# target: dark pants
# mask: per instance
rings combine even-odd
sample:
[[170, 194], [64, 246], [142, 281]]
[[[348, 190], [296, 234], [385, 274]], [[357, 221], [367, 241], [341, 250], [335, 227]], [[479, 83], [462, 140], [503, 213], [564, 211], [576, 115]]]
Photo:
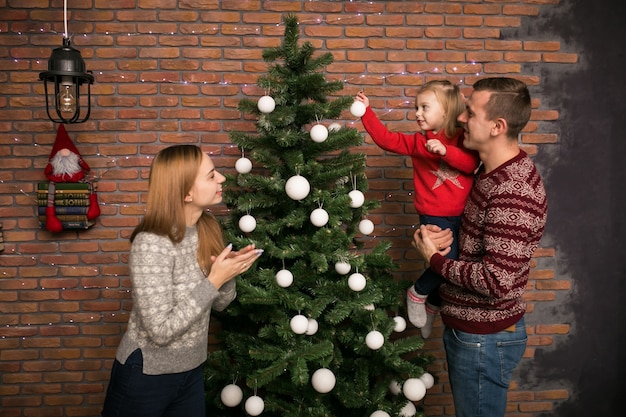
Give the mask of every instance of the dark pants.
[[[421, 295], [428, 295], [427, 302], [432, 305], [438, 307], [441, 305], [441, 301], [438, 290], [439, 286], [444, 280], [441, 276], [428, 268], [424, 272], [414, 284], [415, 291]], [[436, 216], [420, 215], [420, 224], [433, 224], [445, 229], [450, 229], [453, 233], [453, 241], [450, 252], [445, 257], [453, 259], [458, 259], [459, 247], [458, 239], [461, 220], [461, 216], [440, 217]]]
[[205, 406], [203, 372], [202, 365], [190, 371], [175, 374], [147, 375], [143, 373], [143, 360], [141, 350], [137, 349], [130, 355], [125, 364], [115, 360], [112, 368], [111, 377], [102, 412], [102, 417], [205, 417]]

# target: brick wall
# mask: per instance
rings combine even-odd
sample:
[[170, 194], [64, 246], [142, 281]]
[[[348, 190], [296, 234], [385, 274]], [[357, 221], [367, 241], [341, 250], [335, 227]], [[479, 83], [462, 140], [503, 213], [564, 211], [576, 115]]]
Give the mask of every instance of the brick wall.
[[[112, 360], [131, 307], [127, 265], [128, 237], [142, 212], [151, 157], [162, 147], [176, 143], [198, 143], [211, 152], [219, 169], [232, 172], [240, 152], [229, 143], [228, 130], [254, 130], [253, 120], [243, 118], [235, 108], [242, 97], [257, 97], [264, 94], [254, 83], [265, 70], [261, 49], [281, 43], [283, 12], [298, 12], [304, 39], [335, 55], [335, 62], [327, 68], [327, 78], [345, 80], [344, 95], [364, 89], [377, 113], [392, 130], [414, 131], [414, 92], [427, 79], [445, 76], [467, 90], [476, 79], [490, 74], [520, 77], [530, 85], [534, 104], [532, 119], [521, 136], [524, 149], [534, 155], [558, 142], [558, 111], [543, 106], [541, 68], [577, 65], [577, 54], [563, 50], [560, 40], [528, 35], [535, 19], [559, 7], [558, 0], [517, 1], [513, 0], [434, 2], [359, 1], [69, 0], [69, 32], [96, 80], [92, 88], [92, 115], [86, 123], [66, 127], [97, 180], [102, 213], [96, 226], [86, 231], [51, 234], [40, 229], [36, 216], [36, 183], [41, 180], [56, 133], [55, 126], [46, 118], [42, 84], [37, 75], [46, 69], [51, 50], [61, 45], [63, 26], [62, 0], [0, 0], [0, 181], [0, 223], [4, 248], [0, 255], [0, 416], [98, 416]], [[412, 205], [410, 160], [382, 152], [368, 139], [362, 150], [368, 154], [369, 197], [382, 200], [382, 207], [370, 216], [377, 226], [377, 237], [393, 241], [392, 252], [405, 277], [415, 277], [423, 266], [408, 243], [417, 219]], [[548, 349], [570, 331], [568, 324], [554, 323], [552, 316], [533, 316], [536, 304], [551, 306], [570, 289], [570, 282], [554, 275], [557, 253], [549, 246], [536, 251], [527, 296], [530, 303], [528, 348], [522, 365], [531, 363], [537, 349]], [[516, 373], [510, 392], [510, 416], [534, 416], [547, 413], [571, 394], [566, 389], [554, 390], [549, 382], [524, 386]], [[453, 416], [451, 394], [445, 370], [439, 320], [425, 349], [437, 358], [431, 370], [439, 380], [424, 400], [427, 416]], [[347, 113], [343, 122], [361, 129], [361, 124]]]

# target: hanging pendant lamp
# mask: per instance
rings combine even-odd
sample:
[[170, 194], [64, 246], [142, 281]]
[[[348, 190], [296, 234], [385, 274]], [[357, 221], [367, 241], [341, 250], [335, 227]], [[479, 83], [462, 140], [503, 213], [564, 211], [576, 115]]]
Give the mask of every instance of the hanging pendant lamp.
[[[70, 40], [67, 35], [67, 0], [64, 1], [65, 29], [62, 47], [54, 48], [48, 62], [48, 71], [39, 73], [39, 79], [44, 81], [44, 88], [46, 99], [46, 109], [48, 117], [55, 123], [83, 123], [88, 119], [91, 112], [90, 87], [95, 78], [86, 69], [85, 63], [79, 51], [72, 47]], [[81, 109], [80, 98], [80, 86], [87, 83], [87, 109]], [[48, 83], [54, 84], [54, 88], [49, 88]], [[55, 94], [50, 98], [53, 89]]]

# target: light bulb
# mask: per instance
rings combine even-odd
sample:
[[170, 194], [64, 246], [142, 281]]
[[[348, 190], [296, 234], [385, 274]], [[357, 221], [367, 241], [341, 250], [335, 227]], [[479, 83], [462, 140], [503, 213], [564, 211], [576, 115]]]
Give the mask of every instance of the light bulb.
[[76, 112], [76, 98], [74, 92], [74, 84], [68, 84], [64, 81], [60, 86], [59, 92], [57, 96], [57, 103], [59, 111], [63, 113], [70, 113], [72, 114]]

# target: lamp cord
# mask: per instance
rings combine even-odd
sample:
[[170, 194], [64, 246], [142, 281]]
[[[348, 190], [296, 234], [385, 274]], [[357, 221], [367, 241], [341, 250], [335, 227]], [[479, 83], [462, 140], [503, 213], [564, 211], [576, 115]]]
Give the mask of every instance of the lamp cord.
[[64, 0], [64, 38], [67, 39], [68, 39], [69, 35], [68, 37], [67, 18], [67, 0]]

